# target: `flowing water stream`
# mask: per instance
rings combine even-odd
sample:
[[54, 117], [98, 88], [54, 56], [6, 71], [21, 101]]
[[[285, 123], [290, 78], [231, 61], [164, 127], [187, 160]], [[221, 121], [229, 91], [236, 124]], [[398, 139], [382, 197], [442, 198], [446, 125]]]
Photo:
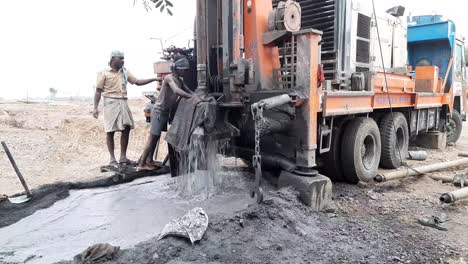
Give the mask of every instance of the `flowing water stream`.
[[235, 181], [237, 178], [222, 170], [221, 161], [229, 145], [229, 141], [225, 140], [218, 140], [209, 142], [197, 141], [191, 141], [189, 145], [189, 150], [186, 155], [182, 155], [182, 159], [180, 163], [180, 170], [183, 174], [177, 178], [178, 187], [181, 195], [189, 197], [194, 196], [201, 198], [207, 198], [221, 193], [234, 186], [238, 188], [245, 188], [242, 182]]
[[[70, 196], [63, 200], [57, 202], [49, 208], [38, 211], [14, 224], [0, 229], [0, 264], [2, 259], [8, 263], [21, 263], [30, 256], [37, 257], [26, 263], [52, 263], [62, 260], [70, 259], [90, 246], [97, 243], [107, 243], [124, 248], [129, 248], [159, 235], [163, 227], [171, 220], [182, 216], [189, 210], [195, 207], [201, 207], [207, 212], [208, 216], [217, 215], [229, 215], [254, 203], [248, 196], [247, 191], [240, 189], [233, 189], [202, 199], [186, 198], [181, 196], [178, 183], [168, 175], [155, 178], [146, 178], [137, 180], [131, 183], [105, 188], [71, 191]], [[239, 173], [221, 176], [242, 182], [244, 176]], [[191, 186], [201, 186], [197, 183]]]

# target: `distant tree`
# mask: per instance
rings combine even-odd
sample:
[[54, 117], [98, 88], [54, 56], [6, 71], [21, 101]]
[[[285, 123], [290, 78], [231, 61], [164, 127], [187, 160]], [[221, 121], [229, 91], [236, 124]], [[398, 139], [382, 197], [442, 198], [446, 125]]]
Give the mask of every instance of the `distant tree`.
[[52, 87], [50, 89], [49, 87], [50, 99], [55, 99], [56, 93], [57, 95], [58, 90]]
[[[172, 2], [168, 0], [140, 0], [146, 10], [147, 11], [151, 11], [154, 4], [154, 8], [159, 9], [161, 13], [165, 11], [171, 16], [173, 15], [172, 11], [169, 9], [173, 7], [173, 6]], [[134, 0], [134, 4], [135, 6], [138, 0]]]

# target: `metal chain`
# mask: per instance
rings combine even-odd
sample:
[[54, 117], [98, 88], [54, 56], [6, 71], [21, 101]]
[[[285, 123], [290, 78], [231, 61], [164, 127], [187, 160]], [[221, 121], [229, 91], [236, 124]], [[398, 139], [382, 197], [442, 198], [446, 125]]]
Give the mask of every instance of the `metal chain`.
[[255, 172], [255, 184], [254, 189], [251, 193], [252, 198], [257, 197], [257, 203], [261, 203], [263, 200], [263, 191], [260, 185], [261, 185], [262, 172], [261, 165], [260, 139], [262, 131], [263, 111], [263, 105], [254, 104], [252, 107], [252, 115], [254, 120], [255, 132], [255, 139], [254, 137], [255, 143], [254, 154], [252, 158], [252, 164], [254, 168]]

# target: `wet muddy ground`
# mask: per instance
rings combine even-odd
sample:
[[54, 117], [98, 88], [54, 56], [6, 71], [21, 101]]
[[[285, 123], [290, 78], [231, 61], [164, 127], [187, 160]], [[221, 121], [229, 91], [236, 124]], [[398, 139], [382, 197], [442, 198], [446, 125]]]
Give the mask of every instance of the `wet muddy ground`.
[[[224, 188], [209, 195], [184, 195], [177, 187], [181, 182], [162, 177], [146, 178], [106, 188], [74, 190], [78, 181], [81, 187], [95, 187], [96, 182], [104, 183], [107, 176], [100, 175], [97, 168], [107, 160], [99, 123], [88, 117], [87, 106], [72, 105], [65, 112], [64, 107], [27, 106], [35, 109], [14, 105], [8, 109], [22, 126], [0, 126], [1, 137], [12, 143], [11, 148], [25, 173], [26, 180], [31, 183], [35, 199], [22, 207], [13, 207], [7, 202], [0, 202], [0, 263], [42, 263], [70, 263], [74, 255], [97, 242], [109, 243], [122, 249], [119, 257], [109, 263], [468, 263], [468, 201], [461, 201], [451, 205], [442, 205], [438, 200], [440, 194], [457, 189], [449, 184], [443, 184], [426, 177], [421, 177], [380, 184], [371, 183], [358, 186], [336, 183], [333, 189], [333, 207], [326, 212], [312, 212], [295, 198], [292, 190], [273, 191], [266, 195], [266, 203], [259, 205], [251, 204], [247, 196], [253, 175], [243, 170], [233, 174], [222, 184], [233, 188]], [[165, 221], [182, 215], [193, 206], [201, 206], [207, 211], [210, 221], [207, 232], [201, 241], [192, 246], [188, 240], [177, 238], [156, 239]], [[409, 161], [411, 167], [456, 159], [458, 151], [468, 151], [468, 127], [466, 123], [463, 135], [458, 143], [444, 151], [429, 151], [430, 159], [423, 162]], [[0, 193], [11, 194], [21, 191], [8, 163], [0, 157]], [[447, 215], [449, 221], [445, 223], [447, 232], [419, 225], [418, 218]], [[131, 153], [133, 159], [139, 153], [146, 131], [135, 131]], [[47, 112], [47, 118], [31, 120], [28, 113]], [[453, 175], [462, 170], [452, 169], [436, 174]], [[70, 182], [41, 187], [43, 183]]]
[[[28, 263], [52, 263], [65, 259], [69, 259], [92, 244], [101, 243], [111, 243], [125, 249], [158, 235], [165, 225], [171, 220], [181, 216], [194, 207], [202, 207], [210, 215], [229, 215], [244, 208], [253, 203], [246, 192], [240, 189], [244, 187], [239, 176], [228, 173], [220, 173], [217, 178], [226, 178], [225, 185], [219, 185], [221, 192], [211, 193], [200, 191], [193, 195], [182, 194], [178, 186], [182, 178], [174, 179], [167, 175], [156, 177], [138, 179], [130, 183], [103, 188], [72, 190], [62, 197], [50, 194], [49, 201], [57, 200], [54, 204], [20, 220], [15, 223], [0, 229], [0, 258], [7, 262], [20, 263], [29, 258]], [[233, 181], [238, 181], [235, 188], [228, 187]], [[35, 203], [34, 199], [31, 204], [25, 204], [20, 206], [29, 207]]]
[[[193, 246], [186, 240], [177, 238], [169, 238], [159, 241], [154, 238], [122, 251], [119, 258], [109, 263], [307, 263], [464, 263], [459, 258], [466, 258], [466, 247], [459, 247], [456, 242], [447, 244], [448, 239], [438, 231], [423, 228], [413, 223], [402, 224], [394, 214], [382, 214], [377, 210], [365, 216], [352, 217], [345, 209], [338, 208], [332, 213], [318, 213], [312, 212], [298, 202], [291, 189], [271, 193], [264, 204], [251, 206], [230, 216], [212, 215], [210, 224], [203, 240]], [[337, 203], [344, 205], [350, 201], [340, 190], [335, 197]], [[355, 194], [354, 201], [364, 205], [367, 199], [365, 195]]]
[[[177, 181], [166, 176], [153, 178], [143, 178], [130, 183], [111, 187], [76, 191], [71, 191], [69, 197], [58, 201], [53, 205], [0, 230], [0, 245], [7, 245], [1, 248], [0, 257], [6, 263], [22, 263], [26, 259], [30, 259], [27, 263], [52, 263], [59, 260], [65, 260], [59, 263], [71, 263], [72, 257], [95, 243], [109, 243], [122, 249], [118, 258], [107, 263], [366, 263], [465, 263], [468, 257], [466, 213], [468, 209], [468, 202], [462, 202], [448, 206], [439, 204], [436, 197], [430, 199], [423, 193], [412, 190], [411, 186], [429, 186], [440, 185], [441, 192], [453, 188], [426, 178], [415, 179], [381, 185], [355, 186], [335, 183], [332, 208], [325, 212], [312, 212], [298, 201], [293, 190], [268, 191], [265, 203], [258, 205], [252, 202], [243, 188], [227, 188], [215, 194], [180, 195]], [[210, 222], [207, 232], [201, 241], [192, 246], [188, 240], [179, 238], [156, 239], [164, 224], [172, 218], [179, 217], [194, 206], [202, 206], [208, 213]], [[417, 222], [418, 217], [435, 215], [444, 213], [448, 215], [447, 232], [421, 226]], [[224, 186], [242, 186], [246, 188], [251, 184], [252, 175], [244, 172], [228, 172], [231, 180]]]

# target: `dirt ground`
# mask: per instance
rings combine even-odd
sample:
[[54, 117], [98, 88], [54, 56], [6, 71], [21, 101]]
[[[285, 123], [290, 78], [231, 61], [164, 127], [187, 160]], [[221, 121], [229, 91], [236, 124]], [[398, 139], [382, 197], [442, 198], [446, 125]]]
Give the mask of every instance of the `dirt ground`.
[[[360, 263], [468, 263], [468, 200], [458, 202], [452, 205], [441, 204], [438, 200], [440, 194], [457, 189], [450, 185], [435, 181], [427, 177], [420, 177], [379, 184], [372, 183], [358, 186], [336, 183], [334, 187], [332, 208], [326, 212], [314, 213], [298, 202], [291, 190], [282, 190], [269, 193], [264, 204], [252, 206], [231, 216], [210, 216], [210, 224], [204, 238], [194, 246], [182, 239], [170, 238], [159, 241], [155, 238], [137, 245], [133, 248], [123, 250], [119, 258], [109, 263]], [[108, 176], [99, 172], [99, 166], [108, 162], [101, 117], [98, 121], [90, 117], [91, 103], [82, 102], [34, 103], [0, 103], [0, 140], [6, 141], [31, 188], [37, 188], [43, 184], [94, 180]], [[137, 128], [132, 132], [128, 157], [137, 159], [149, 130], [143, 119], [144, 100], [131, 101]], [[465, 129], [457, 145], [449, 147], [444, 151], [429, 150], [430, 159], [424, 162], [408, 161], [411, 167], [456, 159], [459, 151], [468, 152], [468, 127], [465, 123]], [[10, 195], [22, 191], [21, 187], [4, 153], [0, 150], [0, 194]], [[447, 215], [449, 221], [445, 222], [446, 232], [418, 224], [419, 218]], [[436, 173], [440, 175], [453, 175], [463, 170], [452, 170]], [[159, 159], [163, 158], [166, 149], [162, 149]], [[7, 112], [10, 117], [1, 116], [2, 111]]]
[[[109, 158], [105, 142], [102, 114], [97, 121], [90, 115], [93, 107], [91, 102], [74, 102], [32, 103], [28, 104], [22, 103], [0, 103], [0, 140], [6, 142], [30, 188], [34, 189], [44, 184], [50, 184], [63, 181], [70, 182], [87, 180], [102, 176], [99, 171], [100, 166], [108, 164]], [[149, 132], [149, 127], [144, 118], [143, 110], [146, 100], [130, 100], [129, 102], [134, 116], [136, 129], [131, 132], [128, 154], [129, 159], [137, 160], [141, 153]], [[2, 148], [0, 154], [0, 194], [12, 195], [23, 190]], [[119, 158], [119, 144], [120, 136], [117, 132], [115, 139], [116, 147], [116, 157]], [[167, 149], [166, 144], [161, 144], [159, 159], [163, 159]], [[6, 112], [10, 118], [1, 115], [2, 111]]]

